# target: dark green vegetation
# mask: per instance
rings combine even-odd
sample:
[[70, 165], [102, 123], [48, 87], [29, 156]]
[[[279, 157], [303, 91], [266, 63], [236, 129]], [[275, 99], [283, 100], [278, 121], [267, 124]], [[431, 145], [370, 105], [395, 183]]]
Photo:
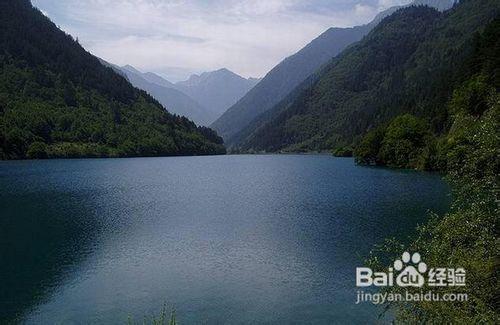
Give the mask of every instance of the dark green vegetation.
[[224, 137], [225, 141], [229, 143], [234, 143], [238, 140], [233, 138], [253, 120], [261, 114], [268, 111], [316, 70], [351, 44], [361, 39], [374, 26], [368, 25], [351, 28], [331, 28], [314, 40], [303, 49], [297, 53], [283, 61], [269, 72], [259, 83], [234, 105], [227, 110], [223, 115], [212, 124], [213, 128]]
[[169, 114], [160, 104], [144, 92], [134, 88], [122, 77], [109, 68], [105, 67], [68, 35], [59, 30], [50, 20], [32, 6], [28, 0], [0, 0], [0, 159], [79, 157], [107, 157], [218, 154], [225, 152], [221, 138], [212, 130], [197, 126], [186, 118]]
[[409, 114], [405, 114], [395, 118], [388, 126], [380, 126], [369, 132], [363, 139], [355, 151], [357, 162], [363, 164], [373, 164], [384, 165], [392, 167], [403, 168], [431, 169], [438, 166], [430, 166], [429, 162], [431, 151], [435, 151], [436, 144], [429, 125], [425, 120]]
[[336, 157], [352, 157], [353, 155], [353, 149], [349, 147], [338, 147], [332, 151], [332, 154]]
[[[445, 135], [435, 136], [429, 132], [425, 121], [409, 115], [397, 117], [386, 127], [380, 127], [367, 134], [356, 151], [359, 161], [390, 165], [400, 167], [414, 167], [435, 169], [447, 172], [449, 181], [453, 187], [453, 205], [451, 211], [442, 217], [434, 215], [429, 223], [421, 227], [409, 247], [390, 241], [373, 254], [371, 262], [376, 268], [386, 265], [404, 250], [422, 253], [428, 266], [435, 267], [466, 268], [466, 287], [424, 288], [424, 292], [428, 290], [441, 293], [458, 292], [468, 293], [468, 302], [416, 302], [408, 303], [400, 302], [393, 305], [399, 321], [403, 323], [449, 323], [492, 324], [497, 323], [500, 316], [498, 308], [498, 295], [500, 291], [498, 257], [500, 253], [498, 243], [499, 215], [500, 135], [500, 21], [498, 18], [487, 26], [483, 33], [476, 35], [470, 55], [462, 69], [462, 78], [447, 106], [449, 114], [449, 126]], [[388, 291], [401, 292], [396, 286]]]
[[[295, 93], [304, 88], [300, 85], [324, 65], [328, 63], [350, 45], [360, 40], [367, 34], [384, 18], [396, 11], [399, 7], [391, 7], [378, 15], [373, 21], [368, 24], [351, 28], [331, 28], [325, 32], [301, 50], [283, 61], [268, 73], [260, 83], [238, 102], [224, 113], [212, 126], [223, 136], [227, 144], [233, 147], [239, 147], [242, 141], [261, 125], [268, 117], [267, 113], [277, 105], [297, 87]], [[442, 10], [450, 8], [455, 0], [413, 0], [412, 4], [425, 4]], [[274, 151], [270, 148], [253, 148], [260, 150]], [[271, 137], [275, 134], [267, 134]]]
[[[401, 168], [413, 168], [425, 170], [435, 170], [446, 171], [450, 169], [448, 165], [451, 160], [461, 159], [466, 152], [467, 147], [472, 139], [479, 136], [468, 131], [475, 128], [474, 124], [485, 115], [496, 113], [495, 106], [498, 102], [497, 93], [500, 88], [500, 18], [495, 18], [482, 33], [476, 34], [472, 42], [473, 46], [463, 64], [457, 76], [455, 89], [451, 91], [451, 98], [444, 105], [443, 110], [448, 118], [442, 122], [442, 132], [434, 132], [428, 119], [422, 118], [409, 114], [400, 115], [388, 123], [379, 126], [369, 131], [362, 139], [354, 152], [358, 163], [365, 164], [375, 164]], [[492, 139], [497, 135], [491, 132]]]
[[[475, 35], [500, 12], [500, 2], [491, 0], [466, 1], [443, 13], [424, 6], [401, 9], [385, 19], [360, 42], [348, 48], [330, 63], [301, 85], [279, 104], [255, 120], [237, 136], [239, 142], [235, 146], [237, 150], [247, 150], [272, 152], [283, 151], [321, 151], [359, 143], [361, 136], [370, 130], [389, 123], [394, 117], [408, 113], [426, 121], [416, 124], [427, 123], [429, 132], [441, 134], [449, 127], [449, 114], [446, 103], [451, 99], [454, 90], [467, 73], [463, 68], [473, 49]], [[395, 160], [394, 165], [401, 163]]]

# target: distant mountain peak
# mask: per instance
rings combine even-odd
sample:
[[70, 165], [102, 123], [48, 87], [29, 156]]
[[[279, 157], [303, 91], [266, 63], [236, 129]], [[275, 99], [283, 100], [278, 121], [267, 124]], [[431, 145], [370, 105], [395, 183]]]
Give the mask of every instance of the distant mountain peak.
[[194, 86], [206, 82], [210, 82], [211, 79], [216, 78], [224, 78], [236, 80], [236, 79], [241, 80], [246, 80], [246, 79], [235, 73], [226, 68], [220, 68], [220, 69], [199, 74], [194, 74], [190, 76], [187, 80], [175, 83], [178, 85], [187, 86]]
[[220, 68], [220, 69], [199, 74], [194, 74], [190, 76], [188, 80], [178, 82], [174, 85], [183, 92], [187, 94], [219, 116], [227, 110], [227, 108], [233, 105], [261, 80], [245, 78], [233, 72], [226, 68]]
[[247, 80], [255, 84], [256, 84], [262, 80], [262, 78], [249, 77]]
[[207, 125], [216, 117], [188, 95], [177, 89], [176, 89], [175, 85], [156, 74], [151, 72], [143, 73], [136, 69], [130, 65], [121, 67], [121, 71], [125, 74], [127, 78], [134, 86], [147, 92], [157, 100], [168, 110], [172, 113], [185, 116], [197, 123], [201, 125]]
[[147, 72], [143, 73], [131, 65], [126, 65], [121, 67], [108, 63], [101, 59], [102, 62], [106, 65], [111, 66], [122, 73], [129, 72], [139, 76], [149, 82], [167, 88], [176, 89], [176, 87], [173, 83], [169, 81], [157, 74], [152, 72]]
[[215, 73], [226, 73], [235, 74], [235, 73], [226, 68], [223, 68], [213, 71]]
[[201, 78], [201, 75], [196, 74], [192, 74], [188, 79], [184, 81], [180, 81], [175, 84], [179, 85], [193, 85], [198, 84]]
[[145, 72], [144, 74], [145, 76], [154, 77], [163, 78], [158, 75], [152, 72]]
[[134, 67], [130, 65], [126, 65], [122, 67], [121, 68], [129, 71], [134, 73], [141, 74], [143, 73]]

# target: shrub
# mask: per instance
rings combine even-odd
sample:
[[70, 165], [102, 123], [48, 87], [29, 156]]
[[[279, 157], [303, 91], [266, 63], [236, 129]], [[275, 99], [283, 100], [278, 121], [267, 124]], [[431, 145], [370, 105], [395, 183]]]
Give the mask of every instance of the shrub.
[[338, 157], [352, 157], [353, 155], [353, 151], [351, 147], [339, 147], [333, 150], [332, 151], [333, 156]]
[[47, 146], [45, 143], [41, 142], [33, 142], [29, 147], [27, 153], [27, 157], [31, 159], [44, 159], [48, 158]]
[[432, 136], [429, 130], [429, 126], [426, 121], [409, 114], [405, 114], [396, 118], [391, 122], [386, 131], [382, 143], [379, 154], [380, 159], [388, 166], [402, 168], [417, 168], [419, 164], [423, 165], [422, 158], [426, 145], [432, 141]]

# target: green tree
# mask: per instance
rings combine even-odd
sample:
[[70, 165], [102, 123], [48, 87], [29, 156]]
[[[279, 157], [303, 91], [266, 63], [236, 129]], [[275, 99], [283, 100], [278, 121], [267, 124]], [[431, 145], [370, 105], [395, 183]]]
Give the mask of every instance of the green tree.
[[[461, 292], [468, 295], [468, 301], [439, 303], [420, 301], [395, 302], [391, 306], [395, 312], [397, 323], [406, 324], [428, 323], [439, 324], [443, 323], [464, 324], [496, 324], [500, 316], [497, 306], [498, 294], [500, 290], [498, 231], [500, 210], [498, 204], [499, 200], [500, 150], [500, 94], [490, 95], [488, 109], [479, 117], [463, 112], [454, 118], [452, 127], [446, 138], [448, 145], [443, 153], [447, 160], [448, 180], [452, 186], [454, 200], [450, 211], [443, 216], [433, 215], [429, 222], [418, 229], [413, 241], [408, 245], [389, 241], [375, 252], [370, 261], [374, 268], [384, 267], [403, 250], [421, 252], [428, 266], [454, 268], [461, 267], [466, 270], [466, 287], [419, 288], [418, 290], [430, 290], [440, 294]], [[394, 293], [402, 293], [403, 288], [393, 287], [386, 289]], [[465, 112], [474, 112], [472, 108]]]
[[379, 155], [380, 160], [385, 164], [392, 167], [407, 168], [417, 168], [419, 159], [424, 154], [424, 148], [432, 141], [432, 137], [429, 124], [424, 120], [416, 117], [409, 114], [405, 114], [394, 119], [389, 125], [384, 136], [380, 150]]
[[353, 155], [353, 151], [351, 147], [337, 147], [336, 149], [332, 150], [332, 152], [333, 156], [338, 157], [352, 157]]
[[99, 60], [86, 51], [71, 37], [60, 30], [45, 16], [31, 5], [29, 0], [0, 1], [0, 119], [1, 145], [0, 159], [22, 159], [42, 155], [40, 143], [45, 143], [48, 156], [52, 158], [64, 157], [129, 156], [145, 155], [150, 156], [224, 154], [225, 150], [222, 140], [213, 130], [197, 126], [188, 119], [169, 114], [158, 102], [146, 93], [135, 88], [123, 77], [101, 64]]
[[27, 157], [31, 159], [44, 159], [48, 158], [47, 147], [46, 143], [40, 142], [33, 142], [29, 147], [27, 153]]
[[379, 164], [381, 163], [379, 155], [379, 152], [382, 146], [386, 130], [387, 127], [381, 126], [376, 128], [369, 131], [363, 138], [360, 144], [355, 148], [354, 153], [356, 162], [360, 164]]
[[475, 116], [480, 116], [488, 107], [488, 102], [489, 94], [494, 92], [494, 89], [488, 84], [487, 79], [484, 75], [479, 75], [468, 80], [459, 88], [453, 92], [453, 97], [449, 107], [452, 114], [464, 113]]
[[[453, 189], [453, 202], [451, 210], [443, 216], [433, 215], [430, 222], [419, 228], [413, 241], [409, 246], [391, 242], [384, 246], [383, 251], [374, 254], [371, 259], [373, 267], [389, 264], [381, 262], [386, 256], [400, 254], [402, 249], [421, 252], [425, 257], [425, 261], [428, 265], [455, 268], [459, 266], [465, 268], [467, 273], [467, 284], [459, 290], [468, 295], [468, 300], [463, 302], [429, 303], [422, 301], [398, 302], [391, 305], [396, 315], [396, 321], [400, 323], [421, 323], [496, 324], [500, 318], [497, 306], [500, 289], [500, 277], [498, 265], [499, 248], [498, 243], [499, 216], [500, 158], [500, 79], [498, 79], [500, 20], [497, 19], [487, 26], [483, 35], [479, 36], [470, 68], [465, 67], [465, 78], [455, 90], [447, 108], [451, 115], [450, 126], [445, 134], [436, 142], [435, 159], [440, 170], [447, 171], [447, 178]], [[440, 294], [458, 292], [456, 287], [437, 288]], [[386, 289], [391, 292], [402, 290], [395, 287]]]

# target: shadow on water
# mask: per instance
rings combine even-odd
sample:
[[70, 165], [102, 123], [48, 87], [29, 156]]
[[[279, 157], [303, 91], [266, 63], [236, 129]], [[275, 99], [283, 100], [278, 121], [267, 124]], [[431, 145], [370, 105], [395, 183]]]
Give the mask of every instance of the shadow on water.
[[0, 309], [0, 321], [6, 323], [18, 322], [24, 314], [45, 300], [72, 269], [82, 262], [91, 250], [93, 240], [92, 235], [97, 233], [98, 224], [86, 207], [85, 203], [87, 198], [80, 193], [76, 196], [66, 192], [52, 191], [54, 192], [38, 192], [18, 194], [14, 193], [0, 193]]

